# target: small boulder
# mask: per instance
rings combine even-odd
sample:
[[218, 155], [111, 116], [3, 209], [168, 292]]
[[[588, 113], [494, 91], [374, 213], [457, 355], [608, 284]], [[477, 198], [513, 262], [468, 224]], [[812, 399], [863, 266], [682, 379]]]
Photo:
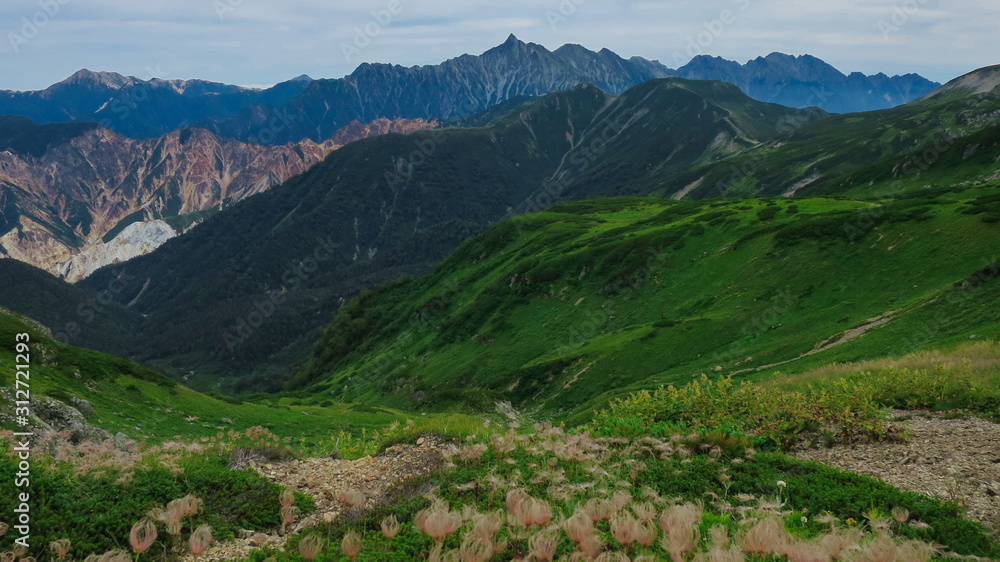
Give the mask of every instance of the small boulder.
[[98, 443], [104, 442], [111, 438], [111, 434], [105, 430], [88, 424], [83, 422], [73, 422], [68, 429], [71, 443], [78, 444], [87, 441]]
[[75, 408], [86, 418], [88, 418], [94, 414], [94, 408], [88, 400], [74, 396], [71, 400]]
[[111, 438], [113, 446], [117, 449], [123, 451], [128, 451], [133, 450], [135, 446], [135, 442], [123, 433], [119, 432]]
[[67, 405], [59, 400], [49, 397], [44, 397], [37, 400], [31, 399], [31, 411], [37, 418], [57, 431], [61, 431], [69, 429], [72, 425], [77, 423], [86, 425], [85, 417], [80, 411], [73, 407]]

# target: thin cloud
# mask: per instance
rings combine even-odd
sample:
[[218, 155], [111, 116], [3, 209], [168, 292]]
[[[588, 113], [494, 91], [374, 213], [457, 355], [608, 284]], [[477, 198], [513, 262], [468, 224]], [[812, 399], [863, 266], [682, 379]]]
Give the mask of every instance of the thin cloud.
[[[566, 43], [578, 43], [595, 50], [606, 47], [625, 57], [639, 55], [674, 67], [701, 53], [745, 61], [775, 51], [818, 56], [843, 71], [902, 73], [914, 71], [941, 82], [973, 69], [999, 63], [1000, 4], [992, 0], [832, 0], [804, 3], [797, 0], [634, 1], [624, 0], [511, 0], [502, 4], [480, 0], [398, 1], [402, 9], [385, 20], [391, 0], [287, 0], [280, 3], [261, 0], [68, 0], [55, 15], [39, 16], [38, 0], [4, 0], [0, 8], [0, 89], [40, 89], [84, 67], [145, 76], [147, 68], [160, 68], [172, 78], [201, 78], [237, 84], [275, 83], [303, 73], [316, 77], [339, 77], [351, 72], [361, 60], [408, 65], [433, 64], [466, 53], [478, 54], [504, 41], [509, 33], [552, 49]], [[343, 56], [343, 45], [353, 43], [358, 29], [378, 25], [378, 32], [356, 57]], [[40, 29], [21, 29], [33, 17], [47, 22]], [[717, 21], [726, 10], [736, 17], [720, 30]]]

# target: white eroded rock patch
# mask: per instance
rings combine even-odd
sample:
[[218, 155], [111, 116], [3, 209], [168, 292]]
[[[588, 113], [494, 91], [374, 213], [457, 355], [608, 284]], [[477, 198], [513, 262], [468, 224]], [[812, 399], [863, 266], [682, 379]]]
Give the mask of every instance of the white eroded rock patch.
[[94, 246], [57, 265], [57, 274], [70, 282], [79, 281], [104, 266], [122, 262], [150, 253], [170, 239], [179, 236], [177, 232], [163, 220], [153, 220], [134, 223], [125, 228], [111, 241]]

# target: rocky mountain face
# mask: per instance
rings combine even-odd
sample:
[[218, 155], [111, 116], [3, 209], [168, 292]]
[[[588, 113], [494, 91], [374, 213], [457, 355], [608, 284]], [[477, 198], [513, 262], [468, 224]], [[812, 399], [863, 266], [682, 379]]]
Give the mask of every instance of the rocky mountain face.
[[82, 251], [73, 255], [67, 260], [54, 266], [54, 273], [71, 282], [84, 278], [100, 268], [111, 264], [123, 262], [138, 256], [148, 254], [170, 239], [176, 237], [179, 233], [165, 221], [158, 219], [132, 223], [111, 240], [87, 247]]
[[137, 139], [154, 138], [204, 119], [228, 117], [251, 105], [279, 106], [301, 92], [312, 82], [308, 76], [302, 76], [262, 90], [198, 80], [167, 80], [156, 78], [146, 80], [109, 72], [96, 72], [83, 69], [66, 79], [43, 90], [26, 92], [0, 91], [0, 115], [21, 115], [39, 123], [51, 123], [85, 121], [98, 123], [119, 133]]
[[518, 96], [536, 97], [554, 91], [566, 90], [583, 83], [594, 84], [606, 92], [617, 94], [646, 80], [671, 76], [672, 72], [661, 64], [640, 58], [624, 59], [608, 50], [594, 52], [577, 45], [567, 45], [553, 52], [540, 45], [522, 42], [512, 34], [506, 42], [478, 56], [464, 55], [436, 65], [408, 67], [386, 64], [362, 64], [351, 74], [341, 79], [316, 80], [304, 91], [277, 110], [265, 108], [246, 108], [238, 116], [198, 124], [220, 135], [246, 140], [255, 138], [276, 114], [287, 120], [287, 126], [275, 132], [276, 142], [287, 142], [307, 137], [319, 141], [352, 120], [365, 121], [379, 117], [400, 118], [445, 118], [471, 115]]
[[103, 266], [150, 252], [195, 220], [262, 191], [308, 169], [336, 149], [354, 140], [392, 132], [410, 132], [434, 127], [430, 121], [380, 119], [367, 124], [351, 123], [322, 143], [306, 140], [286, 145], [258, 146], [218, 137], [202, 129], [182, 129], [152, 140], [135, 140], [98, 126], [66, 133], [66, 125], [36, 125], [24, 118], [3, 118], [0, 130], [11, 132], [11, 137], [0, 143], [0, 191], [0, 254], [24, 261], [75, 282]]
[[691, 79], [716, 80], [733, 83], [753, 99], [794, 107], [815, 106], [830, 112], [841, 113], [886, 109], [907, 103], [929, 93], [941, 85], [914, 74], [890, 77], [881, 73], [870, 76], [857, 72], [846, 75], [818, 58], [809, 55], [797, 56], [773, 53], [765, 57], [759, 57], [743, 64], [716, 57], [701, 55], [676, 71], [678, 76]]

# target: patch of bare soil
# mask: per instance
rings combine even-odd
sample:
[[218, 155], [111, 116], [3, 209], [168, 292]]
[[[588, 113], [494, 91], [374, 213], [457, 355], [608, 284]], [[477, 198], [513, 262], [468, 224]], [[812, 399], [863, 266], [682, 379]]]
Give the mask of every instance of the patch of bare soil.
[[[249, 556], [251, 550], [260, 546], [283, 548], [288, 537], [319, 523], [332, 521], [345, 508], [339, 497], [342, 491], [355, 490], [364, 494], [364, 507], [369, 509], [390, 486], [411, 478], [428, 474], [442, 465], [441, 442], [433, 437], [420, 438], [416, 445], [401, 445], [391, 447], [379, 455], [351, 461], [326, 457], [261, 464], [251, 463], [248, 469], [255, 470], [268, 479], [290, 489], [299, 491], [312, 497], [316, 503], [317, 510], [303, 519], [296, 521], [286, 534], [277, 528], [261, 533], [246, 531], [234, 540], [214, 544], [211, 548], [198, 558], [199, 561], [218, 561], [239, 559]], [[195, 560], [190, 555], [185, 560]]]
[[837, 445], [832, 448], [801, 449], [791, 453], [798, 458], [817, 461], [845, 470], [875, 477], [899, 488], [921, 493], [930, 497], [954, 501], [968, 508], [967, 517], [983, 523], [1000, 537], [1000, 424], [974, 417], [950, 419], [928, 413], [895, 411], [894, 415], [906, 431], [907, 441], [898, 443], [883, 442]]

